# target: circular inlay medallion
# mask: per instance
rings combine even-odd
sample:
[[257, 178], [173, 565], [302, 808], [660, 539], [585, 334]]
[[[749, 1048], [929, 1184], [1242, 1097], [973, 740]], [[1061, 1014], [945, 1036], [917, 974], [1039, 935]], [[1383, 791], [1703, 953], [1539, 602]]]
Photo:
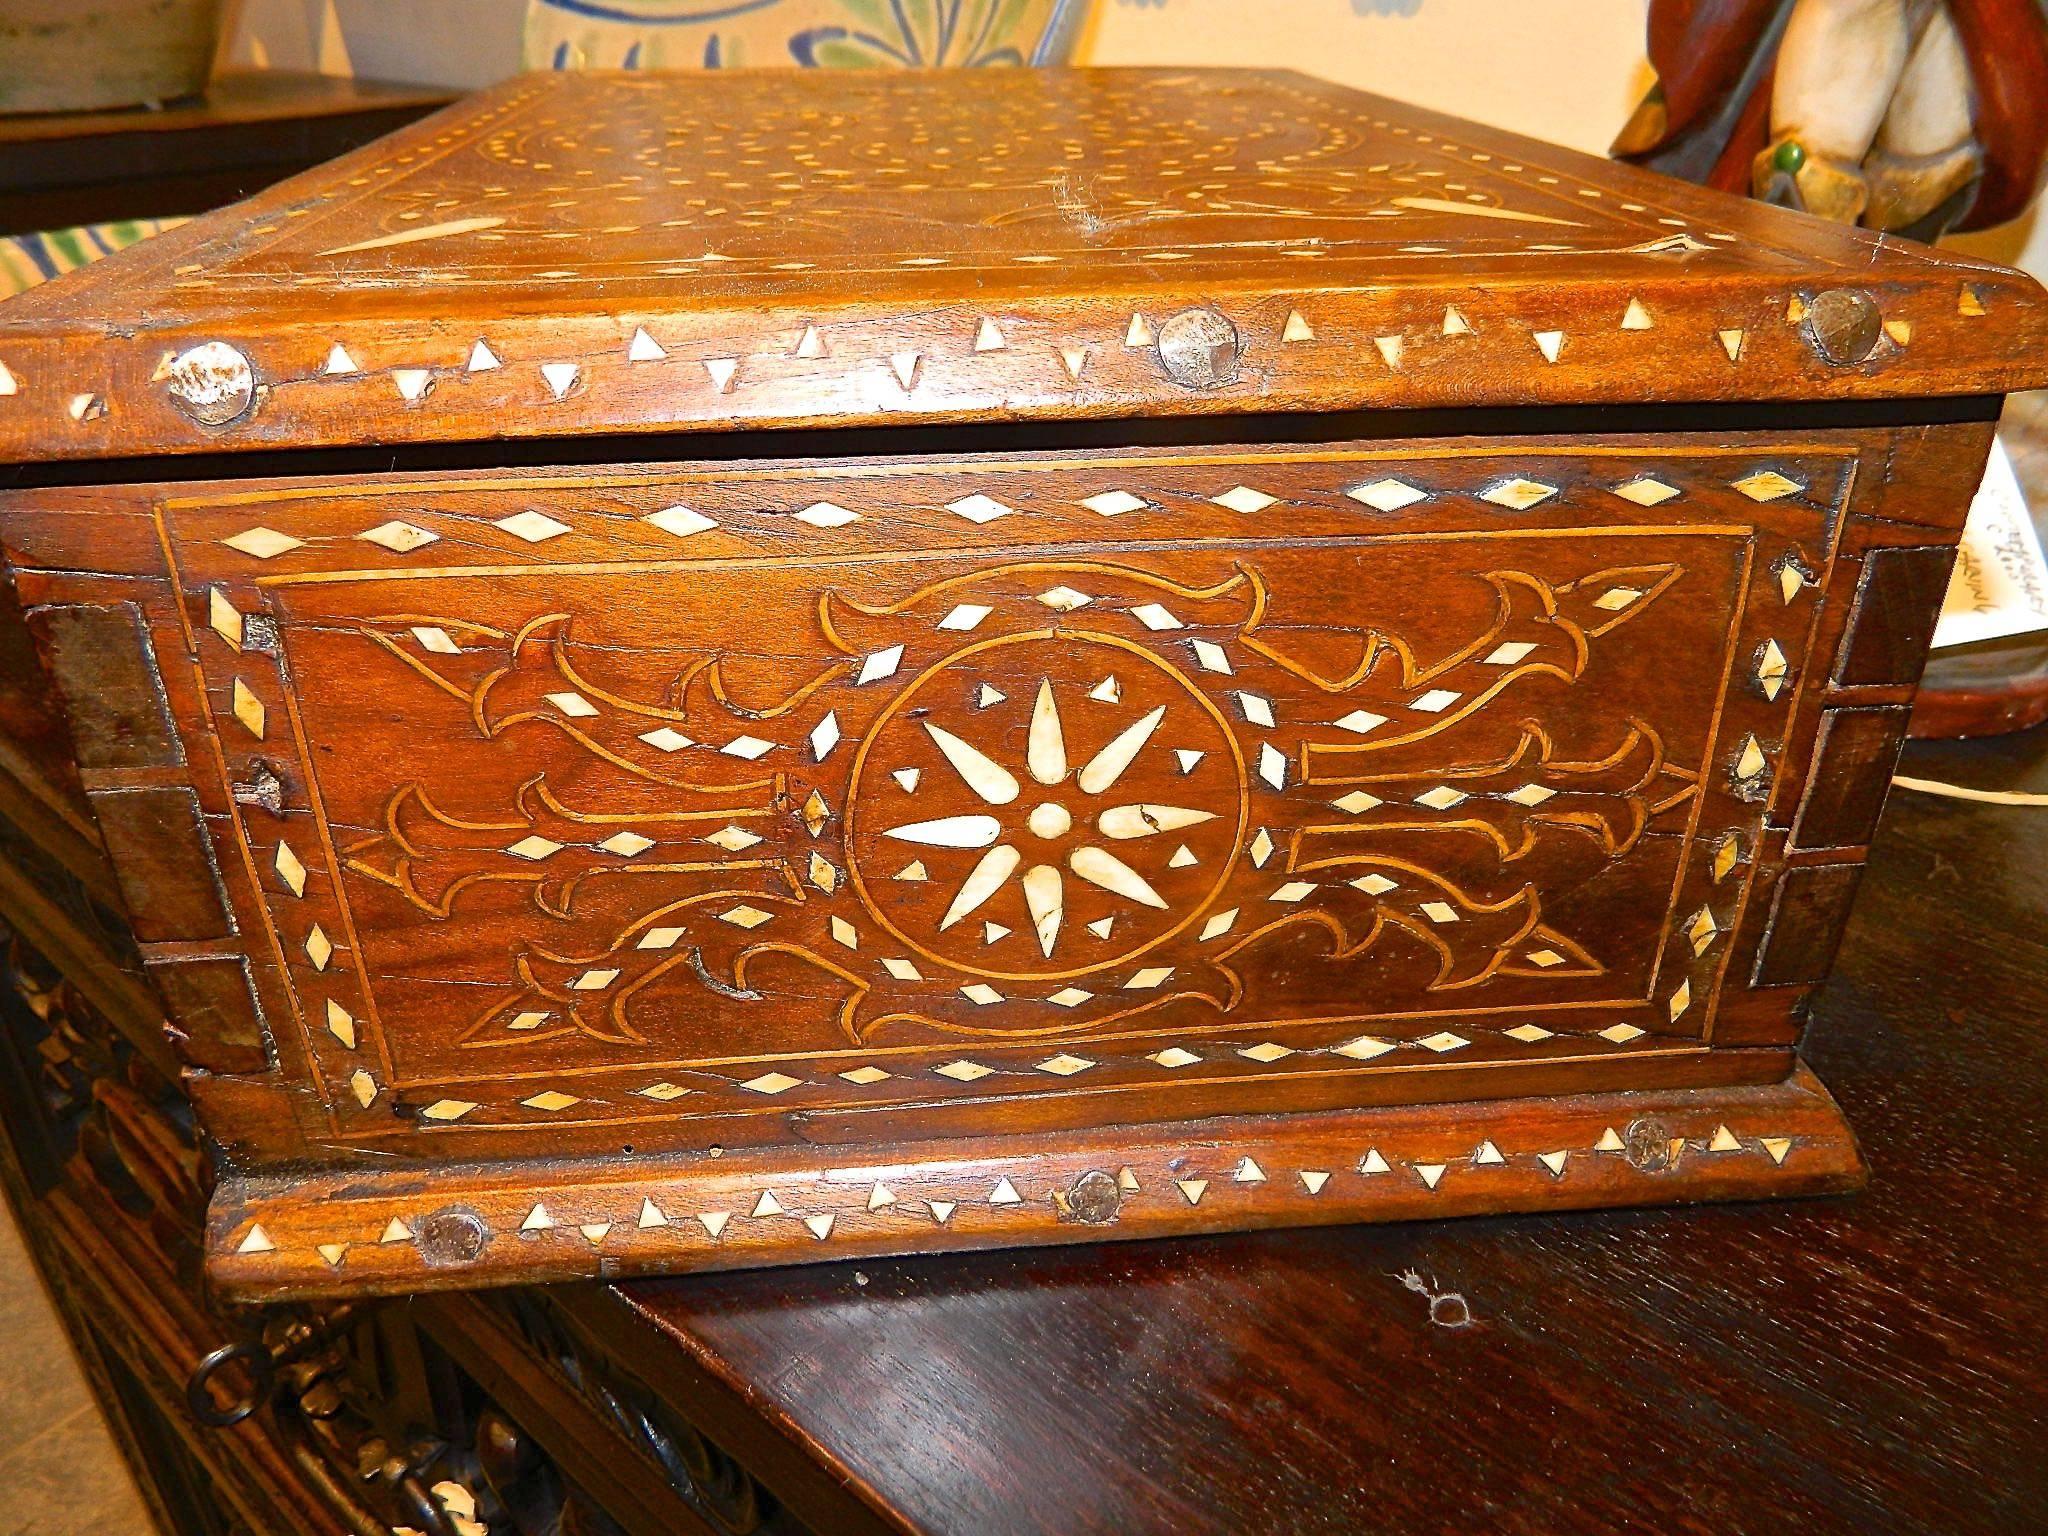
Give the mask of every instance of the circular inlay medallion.
[[1852, 289], [1830, 289], [1819, 294], [1810, 302], [1806, 319], [1807, 334], [1815, 350], [1830, 364], [1843, 365], [1861, 363], [1872, 354], [1882, 334], [1882, 313], [1868, 294]]
[[1108, 635], [1042, 631], [970, 645], [914, 680], [884, 711], [862, 744], [849, 787], [847, 846], [853, 882], [876, 920], [915, 957], [982, 976], [1017, 980], [1070, 977], [1131, 961], [1193, 922], [1220, 888], [1235, 859], [1248, 816], [1245, 765], [1224, 716], [1172, 664], [1140, 645]]
[[1163, 366], [1176, 383], [1189, 388], [1212, 388], [1235, 379], [1240, 345], [1236, 330], [1224, 316], [1210, 309], [1191, 309], [1175, 314], [1159, 328], [1158, 350]]
[[164, 374], [166, 388], [175, 406], [191, 419], [205, 426], [223, 426], [239, 418], [253, 402], [255, 381], [248, 359], [238, 350], [225, 342], [213, 341], [190, 348], [170, 361]]

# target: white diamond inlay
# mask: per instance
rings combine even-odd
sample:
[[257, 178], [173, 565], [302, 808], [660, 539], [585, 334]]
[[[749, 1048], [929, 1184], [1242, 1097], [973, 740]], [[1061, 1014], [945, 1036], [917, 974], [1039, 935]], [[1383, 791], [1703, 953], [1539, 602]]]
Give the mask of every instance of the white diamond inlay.
[[1270, 743], [1262, 743], [1259, 756], [1259, 776], [1274, 789], [1284, 789], [1286, 782], [1287, 757]]
[[816, 761], [822, 762], [842, 738], [835, 711], [830, 711], [814, 726], [808, 736]]
[[1125, 491], [1118, 490], [1097, 494], [1083, 499], [1081, 505], [1103, 516], [1117, 516], [1146, 507], [1148, 503], [1143, 499]]
[[263, 526], [258, 526], [232, 536], [222, 541], [229, 547], [259, 559], [269, 559], [302, 546], [303, 541]]
[[1775, 501], [1802, 491], [1805, 487], [1775, 471], [1760, 471], [1733, 482], [1733, 487], [1750, 499], [1760, 502]]
[[1232, 489], [1212, 498], [1212, 502], [1239, 513], [1252, 514], [1261, 511], [1273, 504], [1277, 498], [1244, 485], [1238, 485]]
[[1333, 722], [1337, 727], [1359, 734], [1366, 734], [1387, 722], [1385, 716], [1360, 709], [1353, 711]]
[[904, 653], [904, 646], [900, 643], [866, 656], [855, 683], [864, 684], [888, 678], [898, 670]]
[[1517, 477], [1482, 492], [1479, 499], [1513, 510], [1527, 510], [1556, 494], [1558, 487]]
[[526, 542], [540, 543], [571, 531], [569, 526], [535, 510], [527, 510], [496, 521], [495, 526]]
[[859, 520], [858, 514], [832, 503], [820, 501], [791, 514], [795, 520], [820, 529], [837, 528]]
[[1657, 506], [1681, 494], [1678, 488], [1650, 476], [1642, 476], [1613, 488], [1613, 494], [1645, 508]]
[[1396, 1049], [1393, 1044], [1383, 1039], [1368, 1035], [1362, 1035], [1332, 1048], [1335, 1053], [1355, 1060], [1371, 1060]]
[[1383, 512], [1395, 512], [1426, 498], [1428, 493], [1397, 479], [1384, 478], [1377, 481], [1355, 487], [1345, 492], [1346, 496]]
[[993, 498], [982, 494], [974, 494], [947, 504], [948, 510], [976, 524], [984, 524], [1012, 514], [1016, 510]]
[[676, 537], [685, 537], [717, 527], [717, 522], [687, 507], [675, 505], [648, 515], [645, 521]]
[[377, 544], [395, 553], [404, 554], [437, 541], [438, 535], [403, 521], [393, 520], [358, 535], [360, 539]]

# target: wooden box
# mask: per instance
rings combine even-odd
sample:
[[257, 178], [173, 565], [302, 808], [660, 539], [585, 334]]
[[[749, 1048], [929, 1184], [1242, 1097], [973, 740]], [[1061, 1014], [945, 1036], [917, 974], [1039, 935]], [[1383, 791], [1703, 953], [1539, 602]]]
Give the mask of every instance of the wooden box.
[[1257, 1226], [1841, 1190], [1861, 1178], [1849, 1130], [1795, 1053], [1801, 1013], [1840, 936], [2001, 392], [2048, 379], [2033, 282], [1286, 75], [1124, 71], [898, 77], [525, 78], [0, 310], [0, 532], [214, 1153], [210, 1267], [235, 1295], [372, 1292]]

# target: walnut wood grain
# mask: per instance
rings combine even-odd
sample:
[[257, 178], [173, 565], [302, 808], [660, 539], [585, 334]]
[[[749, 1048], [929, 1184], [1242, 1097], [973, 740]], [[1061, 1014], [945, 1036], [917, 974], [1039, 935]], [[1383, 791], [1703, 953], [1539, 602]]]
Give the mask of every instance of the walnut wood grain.
[[[1882, 800], [1940, 584], [2003, 388], [2034, 369], [2026, 280], [1856, 240], [1285, 77], [1132, 74], [896, 83], [530, 79], [19, 311], [0, 416], [38, 453], [128, 455], [117, 465], [24, 473], [0, 503], [0, 537], [76, 738], [79, 773], [221, 1164], [207, 1240], [215, 1277], [242, 1297], [441, 1287], [1110, 1235], [1836, 1187], [1855, 1178], [1854, 1147], [1793, 1053]], [[994, 415], [1040, 421], [1019, 445], [883, 424]], [[625, 430], [617, 462], [533, 464], [560, 432]], [[516, 436], [519, 462], [460, 468], [427, 443]], [[724, 428], [697, 462], [654, 457], [653, 425]], [[167, 330], [114, 325], [102, 306], [158, 282]], [[355, 475], [295, 450], [390, 443], [392, 467]], [[894, 112], [929, 170], [859, 138]], [[66, 395], [59, 380], [100, 347], [111, 384]], [[1675, 1167], [1640, 1185], [1612, 1161], [1661, 1146]], [[1806, 402], [1691, 419], [1671, 401]], [[869, 428], [794, 442], [734, 426]], [[1388, 422], [1359, 404], [1456, 407]], [[709, 350], [741, 317], [763, 346]]]
[[[0, 397], [0, 460], [703, 429], [1405, 407], [1875, 398], [1991, 393], [2041, 382], [2047, 327], [2032, 279], [1749, 203], [1285, 73], [1111, 70], [954, 76], [748, 74], [523, 76], [339, 161], [18, 300], [0, 318], [0, 353], [16, 391]], [[1807, 313], [1820, 293], [1852, 291], [1883, 323], [1869, 354], [1828, 361]]]
[[[9, 989], [0, 999], [0, 1178], [139, 1480], [162, 1505], [165, 1530], [214, 1531], [230, 1509], [240, 1530], [282, 1536], [318, 1529], [382, 1531], [420, 1517], [414, 1505], [391, 1506], [391, 1482], [410, 1467], [434, 1469], [421, 1483], [467, 1477], [488, 1523], [542, 1528], [559, 1507], [570, 1530], [596, 1505], [633, 1536], [739, 1530], [790, 1536], [800, 1530], [694, 1429], [695, 1406], [670, 1400], [651, 1403], [594, 1349], [573, 1355], [455, 1298], [428, 1317], [411, 1306], [254, 1312], [222, 1305], [199, 1271], [203, 1175], [187, 1105], [90, 1001], [124, 965], [108, 938], [69, 910], [41, 916], [21, 903], [30, 872], [43, 874], [42, 905], [72, 908], [49, 850], [10, 826], [0, 877], [0, 917], [38, 933], [8, 935]], [[283, 1345], [314, 1330], [331, 1341], [283, 1371], [270, 1407], [223, 1432], [194, 1421], [186, 1384], [200, 1358], [224, 1343], [248, 1346]], [[492, 1457], [508, 1413], [515, 1417], [521, 1455]], [[239, 1390], [239, 1367], [229, 1367], [214, 1398]], [[630, 1394], [641, 1418], [621, 1417], [621, 1395]], [[163, 1041], [160, 1010], [145, 1037]], [[29, 1489], [26, 1519], [42, 1513]], [[737, 1519], [751, 1504], [765, 1518]]]
[[[1857, 1127], [1873, 1180], [1854, 1200], [1237, 1236], [1108, 1248], [863, 1262], [557, 1291], [561, 1305], [664, 1389], [723, 1403], [733, 1448], [764, 1473], [794, 1461], [825, 1475], [772, 1482], [820, 1530], [842, 1520], [904, 1531], [1203, 1533], [1497, 1530], [1539, 1536], [1565, 1529], [1992, 1536], [2029, 1528], [2048, 1497], [2048, 1466], [2012, 1428], [2048, 1414], [2038, 1343], [2048, 1271], [2029, 1212], [2047, 1168], [2037, 1127], [2045, 951], [2037, 912], [2045, 830], [2037, 811], [1901, 796], [1888, 811], [1835, 980], [1818, 994], [1807, 1048]], [[1909, 748], [1909, 772], [1990, 787], [2048, 788], [2048, 733], [1974, 746]]]
[[[227, 1157], [212, 1233], [221, 1279], [248, 1293], [449, 1284], [733, 1263], [1072, 1235], [1054, 1198], [1091, 1170], [1172, 1188], [1280, 1156], [1307, 1172], [1420, 1103], [1496, 1102], [1436, 1115], [1461, 1129], [1516, 1121], [1502, 1096], [1739, 1086], [1784, 1076], [1802, 997], [1840, 905], [1792, 923], [1780, 877], [1853, 870], [1898, 734], [1854, 729], [1903, 718], [1898, 685], [1838, 680], [1859, 646], [1866, 564], [1951, 537], [1960, 509], [1927, 493], [1985, 448], [1984, 426], [1709, 440], [1680, 436], [971, 457], [826, 467], [703, 465], [19, 493], [8, 529], [19, 579], [63, 688], [109, 718], [161, 687], [179, 735], [84, 771], [191, 1064], [196, 1097]], [[1406, 1214], [1386, 1190], [1250, 1180], [1234, 1210], [1185, 1195], [1127, 1229]], [[345, 1141], [407, 1160], [334, 1188], [265, 1172]], [[774, 644], [738, 646], [686, 583], [740, 574]], [[1327, 1117], [1269, 1146], [1211, 1117], [1284, 1109]], [[120, 674], [66, 638], [87, 622], [151, 642]], [[1497, 1204], [1567, 1200], [1555, 1177], [1492, 1191]], [[1087, 850], [1112, 851], [1137, 892], [1083, 869]], [[1054, 870], [1059, 910], [1034, 907], [1029, 868]], [[1423, 564], [1483, 534], [1485, 565]], [[449, 1248], [422, 1235], [439, 1215], [475, 1224]], [[1085, 1158], [1029, 1138], [1090, 1127]], [[996, 1225], [932, 1216], [977, 1194]], [[803, 1149], [829, 1147], [872, 1175], [850, 1181]], [[1332, 966], [1331, 921], [1366, 960]], [[1816, 731], [1836, 766], [1807, 788]], [[605, 1169], [629, 1147], [638, 1198]], [[444, 1170], [479, 1158], [502, 1166], [467, 1183]], [[707, 1215], [703, 1251], [672, 1240]]]
[[[2034, 1094], [2044, 962], [2036, 923], [2040, 829], [2029, 811], [1904, 797], [1890, 811], [1836, 984], [1818, 995], [1810, 1050], [1854, 1117], [1877, 1182], [1856, 1201], [1414, 1224], [835, 1265], [619, 1287], [582, 1286], [433, 1300], [414, 1310], [437, 1341], [502, 1385], [553, 1455], [631, 1530], [683, 1527], [648, 1455], [604, 1439], [629, 1381], [714, 1434], [781, 1506], [817, 1530], [1469, 1530], [1475, 1507], [1501, 1529], [1800, 1530], [1982, 1536], [2022, 1528], [2045, 1494], [2024, 1426], [2044, 1414], [2038, 1344], [2042, 1251], [2026, 1214], [2040, 1182]], [[1927, 489], [1966, 484], [1984, 439], [1974, 432], [1904, 450], [1881, 518], [1852, 517], [1815, 653], [1837, 656], [1863, 552], [1925, 544], [1958, 508]], [[157, 1326], [164, 1297], [193, 1278], [138, 1262], [167, 1241], [164, 1222], [132, 1223], [100, 1196], [84, 1202], [65, 1290], [98, 1293], [107, 1330]], [[303, 1531], [340, 1506], [296, 1486], [309, 1473], [272, 1454], [261, 1499], [243, 1503], [259, 1454], [237, 1442], [214, 1450], [208, 1473], [258, 1530]], [[452, 1328], [445, 1308], [518, 1305], [523, 1313], [561, 1311], [595, 1344], [573, 1356]], [[1909, 771], [1993, 787], [2048, 788], [2019, 776], [2041, 741], [1920, 758]], [[204, 1314], [194, 1335], [173, 1329], [132, 1357], [172, 1388], [214, 1325]], [[1787, 1026], [1778, 997], [1718, 1014], [1716, 1041]], [[1853, 877], [1860, 850], [1785, 854], [1790, 873]], [[1895, 703], [1907, 690], [1891, 685], [1824, 694], [1801, 709]], [[1834, 949], [1833, 929], [1781, 953], [1821, 969]], [[43, 1112], [10, 1099], [9, 1134], [19, 1143]], [[57, 882], [0, 884], [9, 920], [23, 888], [48, 902]], [[1492, 1168], [1474, 1146], [1437, 1186]], [[73, 939], [82, 977], [118, 967]], [[1711, 1132], [1664, 1182], [1713, 1157]], [[1794, 801], [1786, 800], [1765, 846], [1782, 843]], [[1232, 1174], [1225, 1195], [1256, 1195]]]

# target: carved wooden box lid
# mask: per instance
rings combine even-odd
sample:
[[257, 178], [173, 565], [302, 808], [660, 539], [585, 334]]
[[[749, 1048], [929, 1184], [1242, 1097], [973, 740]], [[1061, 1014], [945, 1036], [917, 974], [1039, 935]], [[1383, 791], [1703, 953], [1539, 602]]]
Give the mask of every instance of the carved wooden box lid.
[[0, 316], [0, 460], [758, 427], [1372, 408], [1897, 397], [1997, 392], [2015, 386], [2048, 335], [2028, 278], [1786, 214], [1288, 73], [1115, 70], [891, 75], [533, 76], [512, 81], [345, 158], [10, 304]]

